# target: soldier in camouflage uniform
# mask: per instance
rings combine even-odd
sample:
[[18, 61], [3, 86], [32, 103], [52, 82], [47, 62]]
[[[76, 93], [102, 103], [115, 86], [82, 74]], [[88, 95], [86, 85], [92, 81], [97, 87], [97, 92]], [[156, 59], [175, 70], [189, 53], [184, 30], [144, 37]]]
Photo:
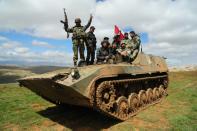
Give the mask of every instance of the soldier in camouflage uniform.
[[128, 33], [124, 33], [124, 39], [121, 40], [121, 43], [125, 43], [126, 46], [130, 46], [131, 45], [131, 41], [128, 36]]
[[96, 38], [94, 34], [95, 27], [93, 25], [92, 27], [91, 25], [90, 30], [87, 34], [87, 39], [86, 43], [87, 51], [86, 63], [89, 65], [92, 65], [94, 62], [95, 57], [96, 43], [96, 41], [97, 43]]
[[73, 47], [74, 57], [73, 55], [74, 66], [78, 65], [77, 64], [78, 58], [78, 51], [79, 49], [80, 57], [81, 61], [85, 61], [84, 52], [85, 48], [84, 46], [84, 42], [86, 38], [86, 34], [85, 32], [86, 30], [91, 24], [93, 16], [91, 15], [90, 14], [90, 18], [87, 25], [83, 26], [81, 24], [81, 20], [80, 18], [76, 18], [75, 20], [75, 24], [76, 24], [74, 27], [70, 28], [66, 27], [68, 28], [64, 28], [66, 32], [71, 33], [73, 33], [72, 39]]
[[129, 39], [128, 34], [129, 33], [125, 33], [124, 35], [124, 39], [121, 41], [120, 46], [117, 50], [120, 55], [122, 56], [122, 60], [125, 61], [130, 62], [130, 56], [132, 52], [132, 41]]
[[131, 57], [131, 60], [134, 60], [138, 53], [140, 49], [139, 50], [141, 42], [141, 41], [139, 36], [133, 31], [132, 31], [129, 33], [131, 38], [132, 44], [132, 53], [130, 57]]

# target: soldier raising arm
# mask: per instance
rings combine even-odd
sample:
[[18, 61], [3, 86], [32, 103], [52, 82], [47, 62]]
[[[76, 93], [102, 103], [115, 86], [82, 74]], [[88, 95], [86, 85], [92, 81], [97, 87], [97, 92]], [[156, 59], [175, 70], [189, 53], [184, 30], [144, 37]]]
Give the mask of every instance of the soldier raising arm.
[[84, 31], [86, 31], [89, 27], [91, 25], [92, 19], [93, 17], [91, 13], [88, 23], [84, 26]]
[[[93, 17], [91, 13], [88, 23], [84, 26], [83, 25], [83, 30], [86, 31], [89, 27], [91, 25], [92, 19]], [[81, 26], [81, 19], [80, 18], [76, 18], [75, 20], [76, 26], [79, 26], [77, 27]], [[69, 26], [63, 26], [68, 28], [64, 28], [66, 32], [73, 33], [73, 28], [75, 27], [69, 28], [67, 27]]]
[[63, 21], [60, 22], [64, 24], [64, 29], [67, 33], [70, 32], [68, 33], [73, 33], [72, 39], [73, 49], [73, 54], [74, 52], [73, 58], [74, 66], [78, 65], [77, 64], [78, 58], [78, 52], [79, 50], [80, 58], [80, 63], [83, 62], [85, 62], [84, 51], [85, 50], [84, 43], [86, 39], [86, 35], [85, 31], [91, 24], [93, 16], [91, 14], [90, 17], [88, 24], [84, 26], [81, 25], [81, 20], [80, 18], [76, 18], [75, 21], [75, 26], [71, 28], [68, 28], [68, 23], [66, 13], [65, 14], [65, 19], [64, 23]]

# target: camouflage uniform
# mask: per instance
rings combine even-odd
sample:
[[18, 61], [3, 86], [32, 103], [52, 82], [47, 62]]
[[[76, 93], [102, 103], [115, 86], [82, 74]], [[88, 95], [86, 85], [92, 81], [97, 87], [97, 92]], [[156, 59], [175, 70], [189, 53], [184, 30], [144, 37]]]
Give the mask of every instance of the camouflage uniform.
[[[91, 16], [87, 25], [83, 26], [79, 25], [81, 24], [77, 25], [77, 23], [74, 27], [65, 29], [67, 31], [65, 32], [72, 33], [73, 33], [72, 39], [73, 47], [74, 56], [73, 57], [74, 64], [75, 66], [78, 60], [78, 50], [80, 54], [80, 59], [83, 61], [85, 61], [84, 52], [85, 49], [84, 44], [85, 40], [87, 36], [87, 34], [85, 32], [90, 25], [92, 20], [92, 16]], [[80, 24], [81, 22], [81, 21], [78, 17], [76, 20], [75, 18], [75, 23], [79, 22]]]
[[117, 50], [117, 52], [120, 54], [118, 55], [122, 55], [121, 56], [122, 61], [129, 62], [130, 62], [130, 57], [132, 53], [132, 42], [129, 38], [125, 38], [121, 41], [120, 46]]
[[[124, 52], [128, 55], [132, 54], [131, 53], [132, 44], [131, 40], [127, 38], [128, 39], [123, 39], [120, 44], [121, 45], [118, 50], [118, 52]], [[123, 47], [124, 45], [124, 49]]]
[[123, 39], [122, 39], [120, 43], [124, 43], [127, 44], [125, 45], [130, 44], [131, 40], [129, 38], [125, 38]]
[[[97, 43], [96, 38], [93, 32], [91, 31], [90, 30], [87, 34], [87, 40], [86, 44], [87, 48], [87, 55], [86, 60], [87, 64], [93, 64], [94, 62], [95, 57], [96, 43], [96, 41]], [[93, 25], [92, 28], [94, 28]], [[91, 57], [91, 61], [90, 59]]]
[[136, 34], [135, 33], [134, 38], [133, 36], [131, 40], [132, 42], [132, 52], [131, 56], [130, 56], [132, 60], [136, 57], [139, 51], [141, 41], [139, 36]]

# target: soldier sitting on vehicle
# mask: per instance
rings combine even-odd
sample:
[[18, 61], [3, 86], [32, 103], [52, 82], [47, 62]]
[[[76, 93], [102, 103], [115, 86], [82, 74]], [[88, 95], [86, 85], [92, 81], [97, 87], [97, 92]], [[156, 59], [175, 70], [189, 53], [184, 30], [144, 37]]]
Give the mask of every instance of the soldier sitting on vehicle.
[[110, 51], [112, 55], [116, 55], [117, 54], [117, 50], [119, 47], [120, 46], [119, 35], [115, 35], [113, 38], [113, 41], [111, 46]]
[[117, 56], [119, 59], [119, 61], [128, 62], [130, 62], [130, 57], [129, 57], [131, 53], [131, 50], [127, 48], [125, 43], [122, 42], [120, 46], [121, 47], [117, 49], [118, 55]]
[[108, 41], [109, 38], [107, 37], [106, 36], [102, 42], [101, 41], [101, 46], [97, 51], [96, 58], [97, 56], [97, 64], [102, 64], [111, 62], [110, 61], [111, 58], [112, 60], [112, 55], [110, 53], [110, 47], [109, 49], [110, 43]]
[[130, 56], [132, 52], [132, 42], [128, 37], [128, 33], [125, 33], [124, 35], [124, 39], [121, 41], [120, 46], [117, 50], [117, 52], [120, 53], [118, 54], [122, 56], [122, 61], [130, 62]]
[[126, 45], [126, 46], [131, 44], [131, 41], [128, 36], [128, 33], [124, 33], [124, 39], [121, 40], [121, 43], [125, 43]]
[[102, 42], [106, 42], [109, 46], [110, 45], [109, 38], [110, 37], [104, 37]]
[[132, 31], [129, 33], [131, 38], [132, 44], [132, 53], [130, 57], [131, 59], [132, 62], [136, 57], [139, 52], [140, 48], [139, 50], [141, 41], [139, 36], [133, 31]]

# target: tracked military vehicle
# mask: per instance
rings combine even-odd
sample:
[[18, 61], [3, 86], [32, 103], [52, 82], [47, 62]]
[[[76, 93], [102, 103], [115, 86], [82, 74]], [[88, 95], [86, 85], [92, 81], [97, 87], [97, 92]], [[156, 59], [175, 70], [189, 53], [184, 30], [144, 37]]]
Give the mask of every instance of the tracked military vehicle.
[[25, 78], [19, 80], [20, 85], [26, 87], [45, 99], [56, 104], [66, 104], [89, 107], [114, 118], [121, 120], [126, 120], [148, 106], [158, 103], [162, 98], [166, 96], [167, 92], [168, 82], [168, 69], [164, 58], [158, 56], [148, 55], [143, 53], [139, 53], [136, 58], [132, 63], [133, 64], [128, 63], [108, 64], [85, 66], [86, 67], [69, 68], [34, 76], [29, 77]]

